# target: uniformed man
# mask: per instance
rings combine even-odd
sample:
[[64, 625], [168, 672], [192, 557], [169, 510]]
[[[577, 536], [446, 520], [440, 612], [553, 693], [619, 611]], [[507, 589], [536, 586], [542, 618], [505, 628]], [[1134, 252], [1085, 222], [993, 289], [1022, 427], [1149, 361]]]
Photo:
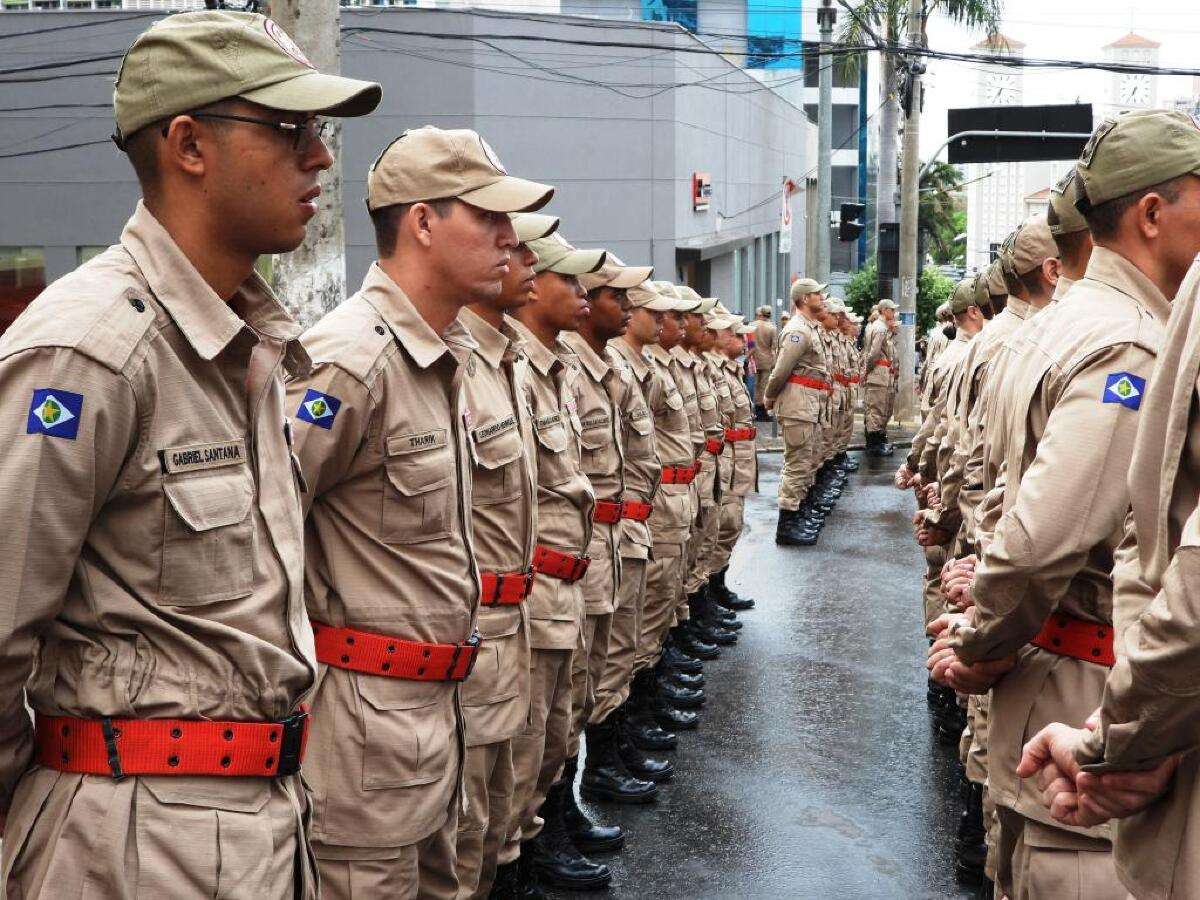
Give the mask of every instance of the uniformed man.
[[753, 328], [753, 347], [751, 355], [755, 370], [754, 409], [756, 421], [769, 421], [763, 401], [763, 396], [766, 381], [773, 369], [778, 349], [778, 331], [772, 321], [772, 306], [764, 304], [758, 308]]
[[821, 415], [825, 395], [831, 390], [829, 367], [818, 331], [825, 286], [808, 277], [792, 283], [790, 299], [797, 314], [780, 333], [780, 353], [764, 394], [765, 405], [779, 421], [784, 444], [784, 456], [778, 495], [779, 518], [775, 543], [787, 546], [810, 546], [816, 542], [824, 517], [811, 501], [818, 461]]
[[1042, 884], [1092, 896], [1121, 896], [1108, 851], [1108, 830], [1095, 821], [1081, 822], [1088, 830], [1063, 830], [1015, 773], [1023, 739], [1035, 728], [1059, 718], [1082, 722], [1101, 703], [1108, 666], [1113, 665], [1113, 564], [1131, 500], [1126, 481], [1143, 398], [1174, 295], [1200, 245], [1195, 231], [1200, 222], [1200, 132], [1185, 114], [1149, 109], [1106, 120], [1094, 133], [1077, 166], [1081, 191], [1080, 203], [1097, 243], [1084, 278], [1065, 300], [1043, 314], [1027, 351], [1010, 366], [1022, 397], [1010, 426], [1010, 447], [1022, 447], [1025, 457], [1008, 466], [1003, 486], [1005, 512], [974, 573], [972, 617], [944, 639], [931, 656], [934, 675], [973, 693], [992, 686], [992, 721], [989, 739], [989, 784], [1001, 806], [1002, 848], [999, 883], [1013, 898], [1051, 896]]
[[843, 302], [839, 316], [840, 339], [843, 356], [843, 378], [841, 384], [844, 390], [843, 404], [844, 408], [838, 445], [839, 451], [834, 461], [844, 473], [850, 473], [859, 470], [859, 463], [849, 455], [849, 448], [853, 440], [854, 422], [854, 413], [857, 406], [857, 386], [861, 381], [859, 358], [859, 350], [856, 343], [860, 320]]
[[950, 340], [946, 332], [947, 327], [951, 325], [951, 316], [948, 301], [939, 305], [935, 313], [935, 322], [928, 332], [926, 343], [926, 348], [917, 384], [918, 394], [923, 394], [928, 375], [933, 363], [948, 344]]
[[297, 423], [296, 452], [309, 484], [305, 588], [323, 674], [313, 700], [312, 753], [306, 773], [314, 792], [313, 839], [325, 896], [453, 897], [457, 892], [455, 845], [464, 760], [458, 686], [472, 671], [480, 647], [476, 628], [480, 583], [472, 533], [469, 432], [475, 426], [463, 400], [463, 366], [478, 346], [457, 318], [463, 305], [496, 300], [517, 240], [507, 212], [536, 209], [549, 201], [553, 188], [508, 176], [478, 133], [427, 127], [407, 131], [388, 146], [367, 172], [367, 199], [379, 255], [358, 291], [305, 333], [304, 343], [315, 363], [312, 374], [290, 381], [288, 395]]
[[893, 381], [893, 367], [897, 360], [888, 352], [892, 339], [892, 326], [897, 308], [894, 301], [884, 298], [876, 305], [878, 316], [866, 328], [863, 345], [863, 379], [865, 386], [865, 425], [867, 454], [871, 456], [891, 456], [891, 447], [887, 442], [887, 429], [894, 390]]
[[[581, 642], [584, 602], [579, 583], [589, 567], [586, 552], [591, 540], [594, 493], [582, 468], [577, 393], [578, 365], [564, 351], [558, 335], [575, 329], [590, 310], [578, 277], [602, 266], [606, 255], [603, 250], [578, 250], [554, 234], [528, 242], [538, 259], [531, 302], [514, 310], [514, 331], [523, 338], [529, 362], [527, 396], [537, 449], [538, 509], [533, 591], [526, 602], [531, 634], [531, 707], [526, 730], [513, 741], [515, 788], [508, 840], [501, 853], [497, 884], [511, 885], [513, 897], [536, 895], [539, 880], [568, 889], [600, 888], [612, 881], [610, 868], [587, 859], [583, 854], [620, 849], [625, 839], [621, 828], [594, 825], [577, 806], [574, 794], [575, 762], [565, 767], [572, 717], [572, 660]], [[517, 229], [537, 228], [517, 216]]]
[[506, 839], [514, 791], [512, 740], [526, 728], [530, 706], [529, 678], [530, 662], [528, 623], [522, 606], [532, 587], [536, 502], [535, 470], [536, 457], [526, 399], [528, 370], [523, 341], [507, 315], [530, 301], [537, 258], [527, 242], [557, 230], [558, 219], [529, 213], [517, 232], [518, 246], [513, 250], [499, 295], [470, 304], [458, 316], [478, 347], [467, 361], [462, 381], [472, 478], [471, 502], [474, 550], [482, 579], [477, 624], [482, 646], [474, 677], [464, 681], [461, 698], [465, 735], [464, 789], [465, 801], [456, 839], [456, 862], [460, 898], [487, 898], [493, 882], [500, 847]]
[[[3, 419], [3, 510], [11, 527], [4, 559], [0, 822], [3, 826], [3, 894], [8, 897], [209, 897], [221, 892], [287, 900], [318, 895], [304, 823], [311, 809], [298, 771], [304, 747], [303, 701], [315, 682], [316, 662], [303, 602], [302, 486], [290, 459], [281, 376], [307, 367], [296, 324], [253, 269], [258, 254], [290, 252], [300, 244], [316, 208], [319, 174], [333, 163], [318, 115], [364, 116], [380, 102], [380, 86], [318, 73], [279, 27], [260, 15], [208, 10], [162, 18], [136, 39], [123, 60], [114, 91], [115, 142], [130, 158], [143, 195], [115, 245], [43, 291], [0, 339], [0, 377], [9, 408]], [[236, 70], [216, 48], [228, 46], [239, 54]]]

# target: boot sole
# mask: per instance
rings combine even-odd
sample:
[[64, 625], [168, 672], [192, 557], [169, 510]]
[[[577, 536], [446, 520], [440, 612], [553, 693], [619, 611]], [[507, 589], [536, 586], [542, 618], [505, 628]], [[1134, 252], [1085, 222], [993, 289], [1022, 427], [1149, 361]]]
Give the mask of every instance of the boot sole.
[[699, 726], [699, 718], [694, 722], [683, 724], [669, 720], [665, 718], [657, 717], [655, 721], [663, 728], [673, 731], [685, 731], [696, 730]]
[[677, 750], [678, 746], [678, 742], [674, 741], [663, 743], [640, 741], [631, 737], [630, 740], [639, 750], [646, 752], [671, 752]]
[[538, 866], [537, 871], [539, 883], [553, 887], [574, 891], [596, 891], [601, 890], [609, 886], [612, 880], [611, 874], [601, 877], [590, 879], [568, 879], [557, 876], [547, 869]]
[[655, 782], [655, 784], [672, 780], [674, 773], [674, 768], [661, 773], [652, 773], [639, 769], [626, 766], [632, 774], [641, 779]]
[[673, 699], [663, 696], [663, 701], [674, 708], [681, 710], [697, 710], [703, 707], [707, 698], [701, 698], [694, 700], [681, 700]]
[[613, 792], [603, 791], [590, 787], [585, 787], [581, 785], [580, 792], [582, 798], [595, 802], [613, 803], [619, 805], [644, 805], [655, 802], [657, 790], [641, 795], [624, 795]]
[[574, 846], [585, 856], [589, 857], [596, 854], [613, 853], [617, 852], [625, 846], [625, 835], [611, 840], [590, 842], [571, 839]]

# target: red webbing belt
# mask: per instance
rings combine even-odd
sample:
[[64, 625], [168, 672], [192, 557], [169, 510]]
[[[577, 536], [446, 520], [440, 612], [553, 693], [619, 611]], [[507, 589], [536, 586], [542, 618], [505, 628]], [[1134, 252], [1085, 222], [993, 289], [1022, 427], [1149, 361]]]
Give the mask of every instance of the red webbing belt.
[[847, 376], [840, 374], [836, 374], [833, 376], [836, 382], [844, 386], [848, 386], [852, 383], [851, 379]]
[[536, 573], [546, 575], [568, 583], [573, 583], [582, 579], [588, 568], [590, 561], [589, 557], [576, 556], [564, 553], [539, 545], [535, 549], [533, 560], [533, 568]]
[[35, 758], [38, 765], [64, 772], [107, 776], [118, 778], [134, 775], [191, 775], [280, 777], [298, 773], [307, 738], [308, 714], [304, 710], [280, 722], [230, 722], [184, 719], [86, 719], [36, 714]]
[[532, 569], [523, 572], [507, 573], [481, 572], [481, 590], [480, 604], [484, 606], [518, 605], [531, 593], [534, 575]]
[[642, 522], [646, 521], [651, 517], [653, 510], [652, 504], [644, 503], [637, 501], [627, 501], [622, 502], [622, 518]]
[[593, 521], [602, 524], [615, 524], [620, 521], [622, 514], [622, 503], [617, 501], [596, 501], [593, 517]]
[[1050, 652], [1110, 667], [1115, 665], [1113, 626], [1078, 619], [1062, 613], [1055, 613], [1048, 618], [1041, 631], [1030, 643]]
[[878, 367], [882, 367], [891, 368], [892, 364], [890, 360], [886, 359], [880, 359], [874, 364]]
[[754, 440], [757, 434], [757, 429], [754, 427], [745, 427], [741, 428], [726, 429], [724, 433], [726, 441], [733, 442], [740, 442]]
[[724, 437], [717, 437], [715, 438], [707, 438], [705, 442], [704, 449], [711, 454], [718, 455], [724, 450]]
[[314, 631], [317, 658], [321, 662], [334, 667], [367, 674], [416, 681], [463, 681], [468, 677], [474, 665], [479, 649], [478, 634], [463, 643], [449, 644], [417, 642], [375, 633], [331, 626], [313, 621], [312, 626]]
[[697, 474], [697, 469], [695, 465], [688, 466], [662, 466], [661, 482], [664, 484], [690, 484], [694, 481]]
[[832, 385], [827, 382], [798, 375], [791, 375], [788, 380], [791, 383], [818, 390], [827, 391], [832, 390]]
[[848, 380], [852, 384], [857, 384], [861, 382], [861, 375], [854, 375]]

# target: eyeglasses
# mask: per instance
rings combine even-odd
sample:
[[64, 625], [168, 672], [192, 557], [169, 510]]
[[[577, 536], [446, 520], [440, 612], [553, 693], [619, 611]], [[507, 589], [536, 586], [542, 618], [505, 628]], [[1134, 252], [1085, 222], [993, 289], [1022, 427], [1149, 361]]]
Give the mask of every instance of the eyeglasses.
[[[293, 150], [299, 154], [306, 154], [316, 141], [324, 141], [329, 136], [331, 123], [314, 117], [308, 119], [301, 123], [278, 121], [232, 114], [194, 112], [189, 114], [192, 118], [226, 120], [260, 125], [269, 127], [281, 133], [291, 135]], [[167, 137], [168, 129], [165, 125], [162, 131], [163, 137]]]

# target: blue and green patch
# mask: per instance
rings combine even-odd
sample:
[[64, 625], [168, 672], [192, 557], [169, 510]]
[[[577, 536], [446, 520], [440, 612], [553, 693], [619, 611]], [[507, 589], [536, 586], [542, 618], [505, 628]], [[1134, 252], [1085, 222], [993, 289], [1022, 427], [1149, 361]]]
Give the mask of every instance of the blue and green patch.
[[310, 388], [306, 393], [296, 413], [297, 419], [317, 426], [327, 430], [331, 429], [342, 402], [337, 398]]
[[54, 388], [43, 388], [34, 390], [27, 418], [27, 434], [40, 434], [72, 440], [76, 440], [81, 419], [84, 395]]
[[1117, 372], [1107, 376], [1105, 387], [1102, 399], [1102, 403], [1116, 403], [1135, 410], [1139, 409], [1145, 392], [1146, 380], [1142, 378], [1127, 372]]

